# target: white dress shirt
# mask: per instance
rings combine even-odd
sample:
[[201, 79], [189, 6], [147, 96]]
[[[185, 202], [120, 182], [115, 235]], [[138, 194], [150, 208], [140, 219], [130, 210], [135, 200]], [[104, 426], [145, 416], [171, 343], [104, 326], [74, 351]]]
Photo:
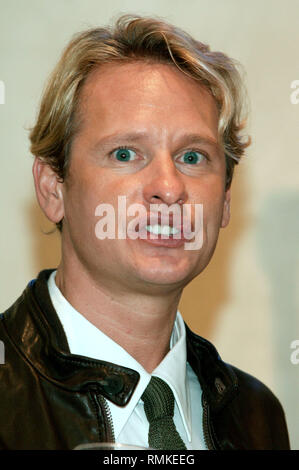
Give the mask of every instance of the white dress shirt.
[[110, 410], [114, 429], [115, 441], [121, 443], [148, 447], [148, 431], [149, 425], [145, 413], [141, 397], [150, 380], [152, 375], [159, 377], [169, 385], [173, 392], [175, 399], [174, 422], [179, 433], [186, 445], [187, 449], [206, 449], [203, 436], [202, 422], [201, 387], [195, 374], [186, 360], [186, 334], [184, 322], [179, 311], [176, 318], [170, 341], [170, 350], [154, 371], [150, 374], [125, 350], [118, 344], [92, 324], [69, 303], [58, 288], [55, 282], [56, 270], [50, 276], [48, 283], [49, 291], [51, 300], [64, 329], [71, 353], [117, 364], [121, 366], [133, 369], [140, 374], [140, 379], [134, 392], [127, 406], [121, 407], [107, 400]]

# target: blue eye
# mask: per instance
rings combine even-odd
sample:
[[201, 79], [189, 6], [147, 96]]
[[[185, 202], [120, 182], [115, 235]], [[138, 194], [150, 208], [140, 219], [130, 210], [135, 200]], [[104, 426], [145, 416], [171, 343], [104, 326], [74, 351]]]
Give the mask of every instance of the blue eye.
[[196, 164], [200, 162], [205, 158], [204, 155], [199, 152], [195, 151], [188, 151], [184, 153], [183, 158], [183, 162], [189, 164]]
[[117, 160], [125, 162], [134, 160], [136, 156], [136, 153], [132, 150], [125, 148], [120, 148], [114, 152]]

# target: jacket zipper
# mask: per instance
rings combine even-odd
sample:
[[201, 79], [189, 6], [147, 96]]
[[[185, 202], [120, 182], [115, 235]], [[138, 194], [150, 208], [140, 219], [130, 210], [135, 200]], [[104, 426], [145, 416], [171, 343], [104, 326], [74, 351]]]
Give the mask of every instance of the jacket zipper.
[[111, 412], [107, 401], [103, 396], [97, 393], [94, 394], [94, 395], [104, 419], [105, 427], [105, 437], [104, 441], [106, 442], [113, 443], [115, 442], [115, 437], [113, 424]]
[[216, 450], [210, 431], [209, 414], [209, 406], [206, 399], [204, 395], [202, 395], [203, 415], [203, 429], [204, 441], [208, 450]]

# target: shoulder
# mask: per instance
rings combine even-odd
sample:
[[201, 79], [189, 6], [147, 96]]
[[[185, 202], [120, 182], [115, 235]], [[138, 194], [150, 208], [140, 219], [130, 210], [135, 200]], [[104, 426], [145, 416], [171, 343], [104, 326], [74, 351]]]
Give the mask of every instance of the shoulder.
[[289, 449], [289, 443], [288, 434], [284, 411], [279, 400], [270, 389], [262, 381], [250, 374], [224, 361], [220, 356], [213, 344], [192, 332], [187, 326], [187, 341], [188, 361], [197, 375], [213, 416], [213, 424], [219, 440], [225, 442], [230, 435], [231, 442], [235, 442], [235, 448], [244, 449]]
[[246, 398], [246, 406], [252, 408], [256, 408], [258, 406], [264, 409], [264, 412], [269, 411], [276, 411], [283, 414], [283, 409], [281, 403], [268, 386], [260, 380], [254, 376], [230, 364], [226, 363], [226, 367], [229, 367], [233, 371], [237, 378], [238, 386], [239, 390], [239, 394], [242, 398]]
[[[229, 405], [230, 411], [236, 416], [240, 416], [248, 432], [248, 436], [254, 443], [253, 448], [280, 449], [290, 449], [287, 425], [284, 410], [279, 400], [266, 384], [257, 378], [250, 374], [230, 364], [225, 365], [231, 369], [237, 378], [238, 388], [238, 392]], [[261, 443], [264, 443], [261, 448]]]
[[239, 391], [233, 395], [237, 396], [241, 394], [243, 398], [245, 394], [247, 399], [257, 404], [258, 400], [262, 402], [265, 401], [274, 407], [281, 408], [280, 402], [269, 388], [260, 380], [254, 376], [224, 361], [220, 356], [214, 345], [206, 339], [199, 336], [186, 327], [187, 331], [187, 346], [188, 348], [188, 343], [192, 345], [192, 350], [200, 361], [201, 365], [201, 374], [210, 378], [213, 375], [221, 376], [222, 381], [226, 380], [225, 385]]

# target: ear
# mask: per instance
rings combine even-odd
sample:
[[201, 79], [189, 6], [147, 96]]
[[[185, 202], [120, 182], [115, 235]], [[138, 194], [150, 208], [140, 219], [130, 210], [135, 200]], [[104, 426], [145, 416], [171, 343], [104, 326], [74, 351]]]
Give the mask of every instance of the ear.
[[221, 228], [225, 228], [228, 224], [230, 219], [230, 206], [231, 196], [231, 192], [230, 187], [227, 191], [226, 189], [225, 195], [223, 211], [222, 217]]
[[64, 209], [62, 187], [63, 183], [59, 182], [59, 177], [52, 169], [50, 166], [38, 158], [35, 158], [32, 171], [33, 173], [36, 195], [41, 208], [49, 220], [54, 223], [60, 222], [64, 216]]

